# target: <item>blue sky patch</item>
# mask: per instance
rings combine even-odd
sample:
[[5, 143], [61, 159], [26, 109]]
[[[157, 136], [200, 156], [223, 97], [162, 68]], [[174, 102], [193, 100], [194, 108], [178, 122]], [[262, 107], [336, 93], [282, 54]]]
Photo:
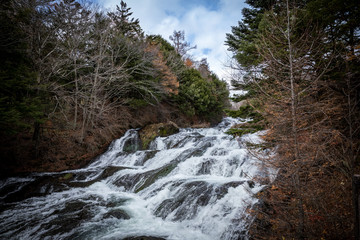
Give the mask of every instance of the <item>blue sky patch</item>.
[[210, 48], [206, 48], [202, 50], [203, 54], [207, 55], [208, 54], [212, 51]]

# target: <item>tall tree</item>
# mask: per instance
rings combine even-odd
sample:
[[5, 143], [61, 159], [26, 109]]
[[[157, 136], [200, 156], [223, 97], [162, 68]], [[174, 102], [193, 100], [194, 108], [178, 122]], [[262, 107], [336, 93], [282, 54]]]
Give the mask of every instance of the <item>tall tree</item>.
[[117, 11], [108, 13], [109, 17], [111, 18], [119, 32], [130, 38], [143, 38], [143, 32], [141, 28], [139, 23], [139, 19], [130, 18], [133, 13], [129, 10], [131, 10], [124, 1], [121, 0], [120, 5], [121, 6], [117, 5], [116, 10]]
[[313, 63], [314, 60], [312, 54], [317, 51], [319, 38], [315, 35], [322, 36], [317, 32], [307, 29], [299, 33], [297, 25], [303, 22], [299, 13], [294, 9], [290, 10], [288, 1], [282, 15], [270, 11], [266, 13], [259, 27], [259, 41], [257, 44], [257, 49], [264, 62], [264, 67], [263, 71], [265, 84], [259, 87], [268, 97], [269, 95], [267, 106], [268, 117], [271, 121], [274, 130], [276, 141], [280, 148], [279, 151], [286, 151], [286, 156], [279, 160], [281, 168], [287, 165], [291, 166], [286, 168], [289, 174], [287, 180], [289, 185], [292, 190], [297, 213], [295, 216], [297, 228], [296, 230], [298, 239], [303, 239], [305, 236], [304, 184], [302, 181], [302, 177], [305, 172], [306, 161], [305, 160], [308, 156], [304, 151], [304, 147], [300, 137], [303, 131], [309, 127], [306, 122], [305, 115], [316, 114], [309, 112], [307, 106], [309, 103], [306, 99], [311, 95], [313, 90], [319, 79], [318, 72]]
[[84, 7], [74, 0], [65, 0], [56, 5], [55, 11], [54, 24], [57, 30], [56, 35], [59, 42], [58, 50], [61, 55], [56, 57], [58, 62], [57, 71], [59, 80], [54, 87], [54, 93], [59, 95], [60, 99], [64, 100], [73, 107], [73, 128], [76, 129], [78, 120], [80, 100], [80, 91], [82, 90], [81, 81], [81, 70], [85, 68], [87, 64], [85, 51], [89, 36], [89, 27], [91, 24], [91, 18], [90, 11], [84, 8]]
[[[294, 237], [305, 238], [351, 237], [350, 229], [352, 224], [351, 217], [351, 176], [354, 171], [354, 160], [358, 155], [358, 128], [353, 128], [358, 121], [354, 112], [358, 113], [356, 92], [359, 86], [354, 84], [358, 71], [353, 64], [358, 61], [357, 55], [352, 53], [350, 41], [346, 34], [333, 34], [356, 18], [344, 18], [338, 16], [355, 16], [350, 9], [332, 14], [330, 18], [337, 21], [325, 24], [305, 10], [318, 1], [269, 1], [271, 8], [260, 5], [266, 1], [251, 1], [252, 9], [237, 28], [233, 28], [233, 33], [228, 35], [227, 43], [242, 69], [246, 69], [250, 77], [248, 82], [258, 93], [257, 97], [263, 101], [262, 111], [270, 125], [268, 139], [276, 144], [278, 155], [270, 162], [279, 169], [278, 177], [264, 200], [273, 211], [268, 222], [272, 228], [272, 235], [266, 238]], [[332, 11], [321, 1], [324, 5], [320, 8], [323, 16]], [[338, 20], [339, 26], [333, 26]], [[353, 86], [350, 91], [348, 85]], [[314, 185], [321, 186], [315, 189]]]
[[196, 49], [197, 46], [191, 46], [190, 43], [185, 41], [185, 32], [183, 31], [176, 31], [176, 29], [173, 33], [173, 35], [169, 36], [169, 38], [172, 42], [176, 52], [182, 57], [184, 57], [187, 53], [189, 51], [193, 49]]
[[209, 65], [206, 58], [202, 58], [204, 59], [201, 59], [199, 63], [197, 68], [201, 74], [204, 79], [209, 79], [211, 82], [211, 74], [212, 74], [210, 70]]
[[[28, 34], [34, 26], [33, 22], [38, 16], [36, 10], [39, 6], [35, 4], [32, 5], [26, 1], [15, 1], [9, 0], [0, 2], [0, 33], [0, 51], [1, 55], [0, 74], [0, 110], [0, 132], [13, 133], [31, 127], [31, 123], [35, 121], [40, 121], [43, 117], [43, 113], [42, 102], [36, 90], [38, 70], [34, 65], [36, 64], [29, 49], [32, 49], [32, 37]], [[38, 28], [42, 28], [43, 24], [41, 21]]]

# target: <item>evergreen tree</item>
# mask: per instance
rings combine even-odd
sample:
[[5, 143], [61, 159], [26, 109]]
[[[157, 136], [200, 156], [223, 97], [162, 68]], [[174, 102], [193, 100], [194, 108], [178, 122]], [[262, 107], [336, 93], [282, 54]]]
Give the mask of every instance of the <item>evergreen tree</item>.
[[229, 48], [227, 49], [234, 53], [234, 57], [241, 66], [247, 68], [251, 67], [258, 64], [261, 60], [259, 55], [258, 55], [254, 41], [256, 37], [258, 31], [258, 27], [263, 15], [264, 11], [270, 9], [274, 3], [274, 1], [260, 0], [247, 0], [246, 3], [250, 5], [251, 8], [244, 8], [242, 11], [243, 17], [243, 21], [238, 21], [238, 26], [232, 26], [232, 32], [226, 34], [226, 39], [225, 43]]
[[30, 26], [33, 10], [25, 5], [17, 5], [15, 1], [9, 0], [0, 2], [0, 55], [2, 56], [0, 60], [0, 132], [14, 133], [21, 130], [25, 127], [30, 128], [32, 122], [41, 120], [43, 116], [43, 111], [41, 101], [37, 95], [35, 88], [37, 81], [36, 73], [33, 67], [33, 62], [28, 54], [30, 45], [29, 39], [24, 30]]
[[109, 17], [111, 18], [119, 32], [126, 36], [127, 37], [135, 39], [136, 38], [143, 38], [143, 32], [141, 28], [139, 23], [139, 19], [130, 18], [133, 13], [129, 10], [131, 10], [124, 1], [120, 1], [120, 7], [118, 4], [115, 12], [112, 12], [108, 13]]
[[[262, 221], [256, 222], [256, 231], [252, 231], [254, 236], [260, 238], [268, 229], [261, 228], [268, 223], [272, 229], [271, 236], [267, 235], [265, 239], [286, 237], [302, 239], [307, 238], [352, 238], [351, 229], [354, 225], [352, 217], [351, 196], [352, 177], [359, 165], [360, 140], [359, 73], [359, 7], [358, 1], [326, 1], [320, 0], [298, 1], [267, 1], [256, 0], [247, 2], [252, 8], [243, 10], [244, 20], [232, 29], [232, 33], [227, 35], [226, 43], [242, 69], [247, 70], [247, 80], [245, 86], [256, 92], [255, 98], [262, 100], [262, 110], [270, 128], [268, 140], [276, 144], [278, 156], [271, 160], [280, 170], [273, 187], [264, 193], [265, 212], [261, 213]], [[310, 186], [322, 186], [311, 190]], [[337, 186], [338, 181], [342, 183], [342, 187]], [[286, 8], [288, 2], [291, 9]], [[287, 13], [291, 17], [284, 17]]]

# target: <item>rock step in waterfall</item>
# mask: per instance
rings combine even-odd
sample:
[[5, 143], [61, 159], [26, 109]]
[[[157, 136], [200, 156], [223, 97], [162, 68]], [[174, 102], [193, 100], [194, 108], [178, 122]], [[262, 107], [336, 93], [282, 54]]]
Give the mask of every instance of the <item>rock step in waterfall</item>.
[[[0, 182], [0, 222], [0, 239], [147, 239], [209, 239], [247, 239], [247, 228], [253, 218], [246, 212], [257, 200], [252, 196], [264, 187], [252, 179], [263, 177], [271, 177], [268, 169], [259, 167], [260, 162], [252, 156], [236, 139], [224, 133], [232, 125], [241, 121], [237, 119], [225, 118], [217, 127], [200, 129], [181, 129], [178, 133], [168, 136], [155, 138], [144, 151], [139, 140], [138, 130], [130, 130], [121, 138], [114, 141], [106, 152], [98, 157], [88, 166], [82, 169], [57, 173], [39, 173], [5, 179]], [[243, 136], [249, 141], [260, 142], [259, 133]]]

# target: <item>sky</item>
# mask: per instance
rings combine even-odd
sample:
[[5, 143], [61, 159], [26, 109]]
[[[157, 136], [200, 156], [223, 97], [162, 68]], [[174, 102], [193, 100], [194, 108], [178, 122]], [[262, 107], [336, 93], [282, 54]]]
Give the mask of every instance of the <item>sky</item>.
[[[231, 26], [236, 26], [238, 22], [242, 17], [241, 11], [246, 5], [243, 0], [129, 0], [125, 1], [133, 13], [132, 17], [138, 18], [143, 31], [148, 35], [152, 34], [161, 36], [170, 42], [169, 37], [175, 31], [184, 30], [186, 41], [190, 42], [191, 46], [197, 45], [197, 48], [188, 52], [195, 60], [199, 61], [203, 58], [207, 58], [211, 70], [217, 74], [220, 79], [229, 79], [229, 70], [225, 67], [231, 55], [224, 43], [226, 39], [226, 33], [231, 33]], [[114, 10], [116, 6], [120, 4], [120, 0], [99, 0], [104, 8]]]

